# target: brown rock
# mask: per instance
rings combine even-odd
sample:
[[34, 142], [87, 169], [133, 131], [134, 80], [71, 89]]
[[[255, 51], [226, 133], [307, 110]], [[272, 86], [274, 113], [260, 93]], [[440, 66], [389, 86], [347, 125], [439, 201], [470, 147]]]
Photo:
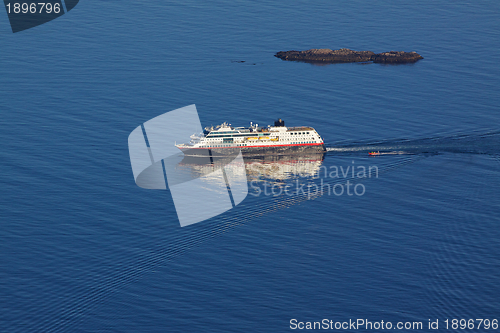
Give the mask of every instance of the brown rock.
[[275, 56], [283, 60], [313, 62], [337, 63], [360, 62], [370, 61], [375, 52], [367, 51], [355, 51], [344, 48], [339, 50], [323, 49], [312, 49], [304, 51], [282, 51], [275, 54]]
[[281, 51], [275, 54], [275, 56], [283, 60], [292, 61], [298, 61], [316, 63], [339, 63], [362, 62], [372, 61], [378, 63], [412, 63], [424, 58], [415, 52], [392, 51], [376, 54], [371, 51], [355, 51], [344, 48], [339, 50], [323, 49], [313, 49], [302, 51]]
[[422, 56], [415, 52], [392, 51], [389, 52], [380, 53], [372, 56], [372, 61], [376, 63], [412, 63], [424, 58]]

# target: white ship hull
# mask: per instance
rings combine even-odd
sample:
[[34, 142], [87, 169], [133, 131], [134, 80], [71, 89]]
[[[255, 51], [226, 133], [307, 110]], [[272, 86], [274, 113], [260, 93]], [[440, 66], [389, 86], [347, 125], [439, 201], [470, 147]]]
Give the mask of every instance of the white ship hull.
[[241, 151], [243, 155], [252, 155], [256, 156], [275, 155], [308, 154], [324, 153], [326, 151], [323, 140], [313, 128], [309, 127], [285, 127], [284, 123], [281, 119], [275, 122], [275, 126], [269, 126], [265, 128], [261, 128], [256, 125], [252, 125], [248, 128], [240, 127], [232, 127], [225, 123], [215, 128], [206, 128], [203, 134], [191, 136], [191, 142], [186, 144], [181, 144], [175, 145], [187, 156], [199, 156], [214, 157], [229, 156], [237, 154]]

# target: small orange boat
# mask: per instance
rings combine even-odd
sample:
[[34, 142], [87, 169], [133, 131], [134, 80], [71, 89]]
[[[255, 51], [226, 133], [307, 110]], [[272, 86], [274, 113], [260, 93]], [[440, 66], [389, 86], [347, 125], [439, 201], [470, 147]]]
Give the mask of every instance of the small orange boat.
[[379, 152], [369, 152], [369, 155], [373, 156], [380, 155], [382, 154], [378, 151]]

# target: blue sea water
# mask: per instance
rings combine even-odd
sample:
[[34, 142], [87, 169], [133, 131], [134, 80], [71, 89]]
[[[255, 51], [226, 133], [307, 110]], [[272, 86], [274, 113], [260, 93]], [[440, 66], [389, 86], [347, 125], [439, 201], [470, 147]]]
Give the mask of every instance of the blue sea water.
[[[0, 332], [290, 332], [290, 319], [305, 321], [364, 319], [390, 322], [423, 321], [425, 332], [428, 320], [484, 318], [500, 319], [498, 294], [500, 274], [500, 214], [499, 95], [500, 5], [496, 1], [474, 2], [421, 1], [412, 3], [348, 1], [339, 2], [199, 1], [170, 2], [82, 1], [71, 12], [47, 24], [13, 35], [6, 14], [0, 14], [0, 139], [0, 215]], [[309, 200], [250, 196], [230, 213], [181, 229], [169, 191], [144, 190], [135, 185], [128, 156], [127, 137], [134, 128], [157, 115], [195, 102], [204, 126], [228, 121], [235, 125], [268, 124], [280, 116], [290, 125], [312, 125], [333, 149], [320, 164], [324, 166], [379, 165], [380, 177], [363, 180], [367, 192], [363, 196], [325, 195]], [[281, 50], [344, 47], [377, 52], [400, 50], [420, 52], [424, 59], [412, 65], [340, 64], [322, 66], [282, 61], [272, 56]], [[413, 155], [368, 157], [363, 147], [414, 148]]]

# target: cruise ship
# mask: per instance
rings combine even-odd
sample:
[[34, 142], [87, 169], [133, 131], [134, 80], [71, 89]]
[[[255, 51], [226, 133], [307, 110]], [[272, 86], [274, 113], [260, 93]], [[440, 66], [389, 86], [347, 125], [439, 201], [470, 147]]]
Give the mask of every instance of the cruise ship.
[[310, 153], [325, 153], [324, 141], [314, 128], [306, 126], [294, 127], [286, 127], [282, 118], [274, 122], [274, 126], [260, 127], [256, 124], [250, 123], [250, 127], [232, 127], [231, 124], [225, 123], [215, 127], [207, 127], [203, 132], [198, 135], [194, 134], [190, 136], [191, 142], [175, 145], [187, 156], [225, 156], [237, 154], [241, 151], [245, 155], [280, 155]]

